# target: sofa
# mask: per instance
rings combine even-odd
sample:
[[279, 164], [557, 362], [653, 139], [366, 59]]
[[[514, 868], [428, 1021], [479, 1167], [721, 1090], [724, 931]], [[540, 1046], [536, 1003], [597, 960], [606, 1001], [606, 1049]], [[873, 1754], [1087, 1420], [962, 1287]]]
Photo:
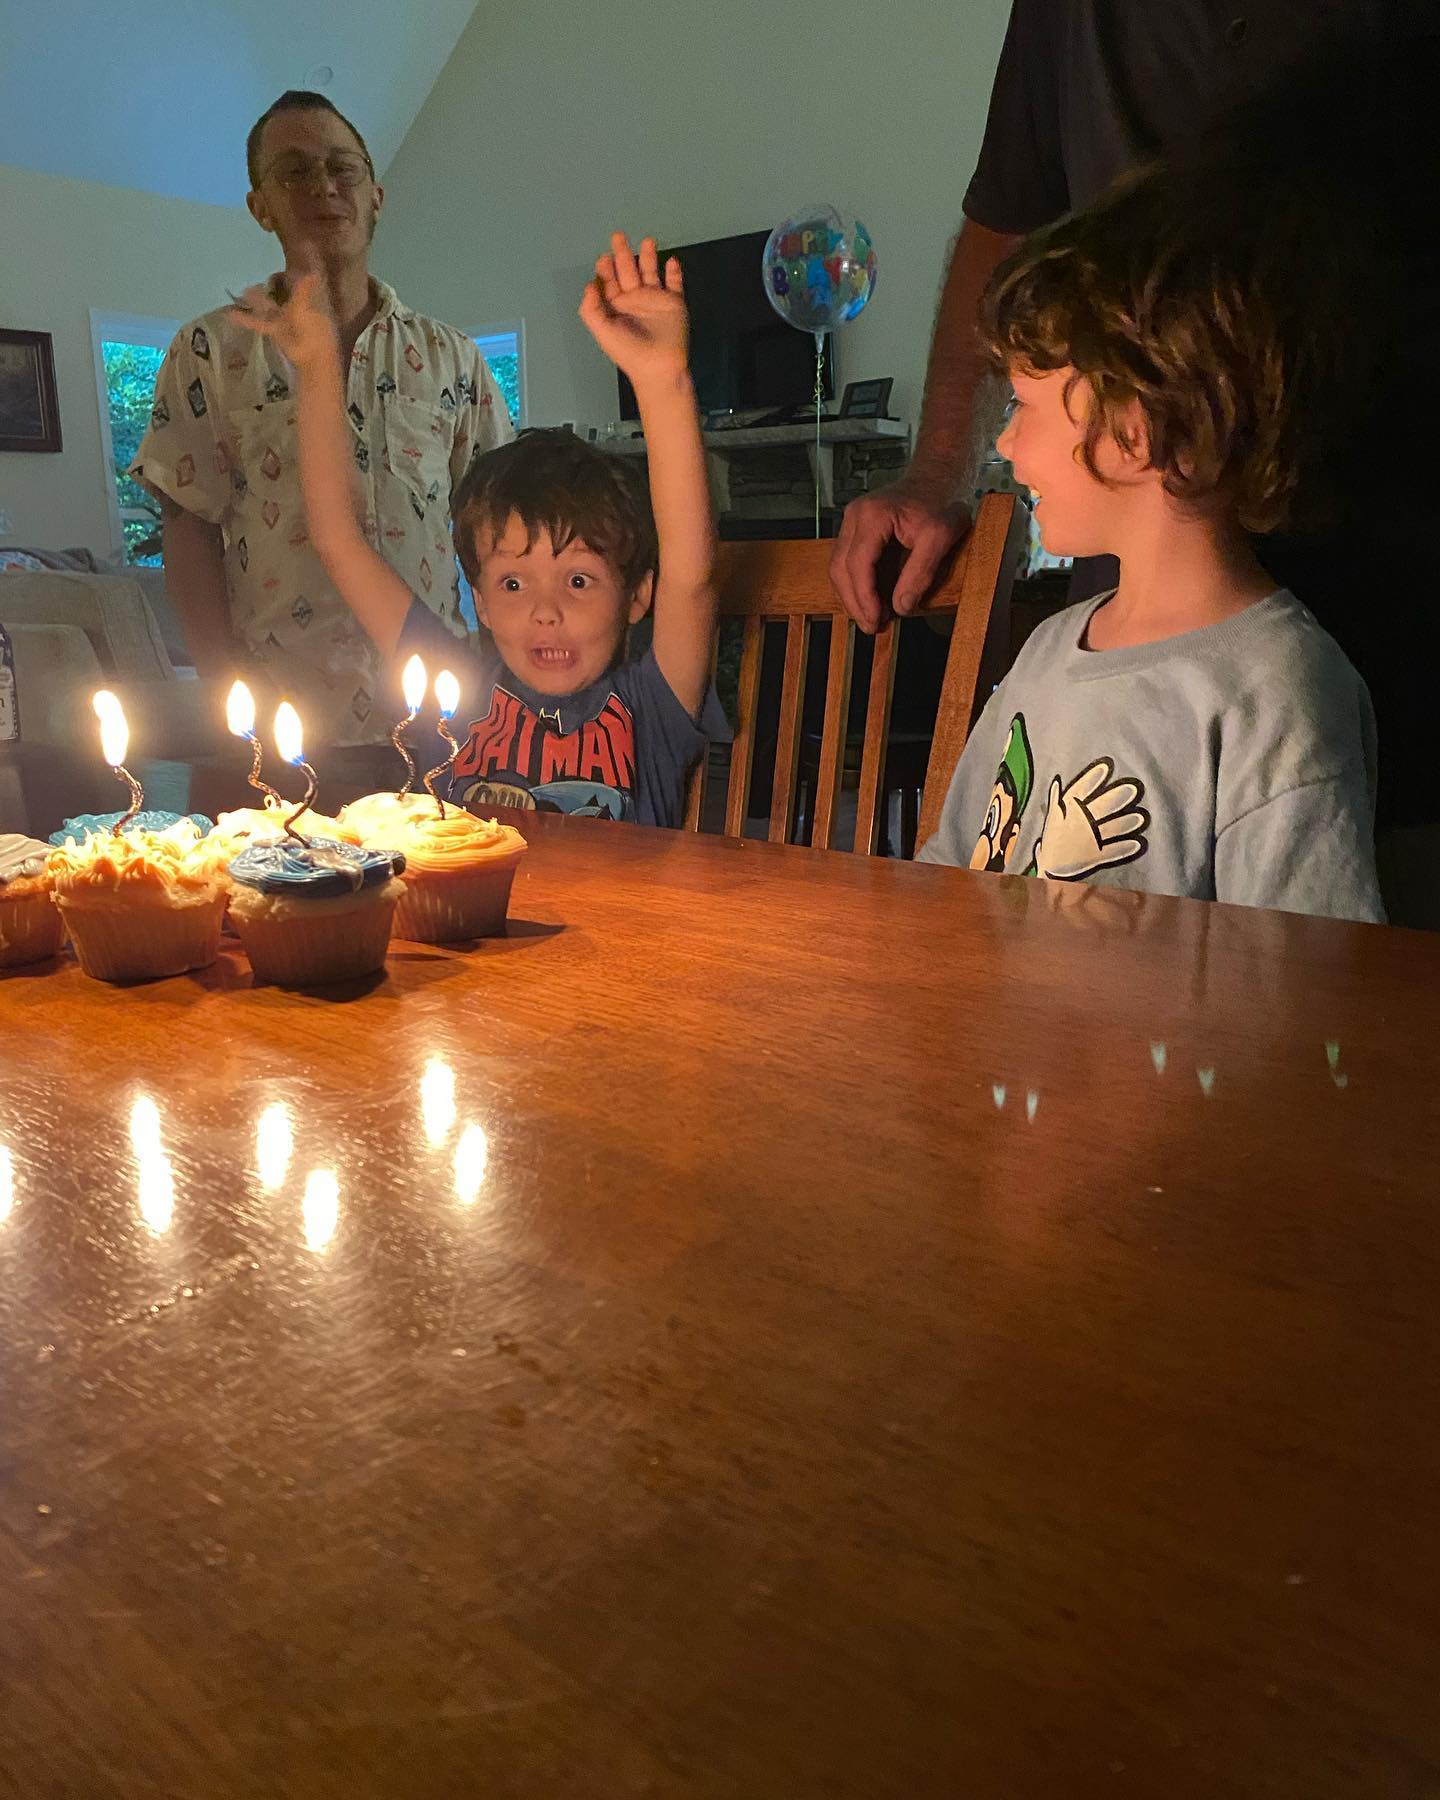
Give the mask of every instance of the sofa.
[[183, 810], [190, 762], [215, 756], [224, 744], [223, 695], [194, 677], [177, 618], [165, 598], [163, 570], [108, 567], [86, 551], [15, 551], [0, 548], [0, 618], [13, 647], [21, 743], [4, 747], [0, 770], [0, 831], [25, 830], [44, 837], [66, 813], [117, 803], [116, 783], [100, 759], [91, 696], [102, 685], [119, 694], [131, 727], [132, 764], [154, 804]]

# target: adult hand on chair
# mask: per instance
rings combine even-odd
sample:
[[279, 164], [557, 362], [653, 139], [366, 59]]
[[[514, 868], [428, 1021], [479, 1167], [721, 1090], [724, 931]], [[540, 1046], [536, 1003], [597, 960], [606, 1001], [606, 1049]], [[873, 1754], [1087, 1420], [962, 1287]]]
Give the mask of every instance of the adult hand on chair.
[[890, 600], [895, 615], [911, 614], [931, 586], [948, 551], [966, 535], [973, 520], [965, 504], [944, 499], [933, 486], [903, 479], [881, 492], [861, 496], [847, 506], [830, 561], [830, 581], [846, 611], [865, 632], [874, 634], [885, 621], [886, 609], [876, 582], [876, 569], [884, 549], [893, 538], [908, 552]]

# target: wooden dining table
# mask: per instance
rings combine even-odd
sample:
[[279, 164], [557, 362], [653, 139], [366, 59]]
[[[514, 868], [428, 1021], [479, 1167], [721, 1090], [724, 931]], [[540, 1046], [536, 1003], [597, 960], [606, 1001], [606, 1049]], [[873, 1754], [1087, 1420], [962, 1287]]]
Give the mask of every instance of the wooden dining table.
[[1440, 1794], [1440, 936], [587, 821], [533, 817], [507, 936], [456, 950], [395, 942], [382, 979], [322, 993], [255, 987], [238, 948], [196, 975], [124, 989], [89, 981], [67, 960], [0, 978], [0, 1793], [39, 1800], [505, 1796], [563, 1800], [1133, 1796], [1407, 1800]]

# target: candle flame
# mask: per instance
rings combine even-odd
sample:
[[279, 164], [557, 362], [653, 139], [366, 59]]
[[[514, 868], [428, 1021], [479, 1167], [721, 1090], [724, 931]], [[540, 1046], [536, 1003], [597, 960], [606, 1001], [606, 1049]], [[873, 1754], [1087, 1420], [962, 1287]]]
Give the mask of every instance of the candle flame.
[[293, 705], [286, 701], [281, 703], [277, 710], [274, 723], [274, 734], [277, 751], [282, 759], [297, 765], [303, 761], [303, 736], [301, 722]]
[[115, 769], [121, 767], [125, 760], [128, 748], [128, 727], [120, 702], [114, 693], [108, 690], [99, 690], [92, 696], [92, 705], [100, 723], [102, 754], [106, 762]]
[[408, 660], [402, 673], [402, 690], [407, 708], [412, 717], [418, 712], [423, 701], [427, 684], [427, 673], [422, 659], [417, 653]]
[[459, 706], [459, 683], [452, 671], [444, 670], [436, 677], [435, 688], [436, 697], [442, 716], [447, 720], [453, 717]]
[[236, 680], [229, 692], [226, 705], [227, 730], [238, 737], [248, 738], [253, 735], [256, 714], [255, 703], [248, 687], [242, 680]]

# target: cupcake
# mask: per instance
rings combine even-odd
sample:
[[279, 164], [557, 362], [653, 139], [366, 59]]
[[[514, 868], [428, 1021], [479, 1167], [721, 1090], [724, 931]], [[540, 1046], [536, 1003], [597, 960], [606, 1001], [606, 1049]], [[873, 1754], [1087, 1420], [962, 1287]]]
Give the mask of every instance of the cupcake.
[[392, 841], [399, 826], [411, 817], [435, 815], [436, 803], [428, 794], [412, 792], [402, 794], [388, 791], [369, 794], [343, 806], [339, 815], [341, 822], [363, 842], [373, 842], [383, 845]]
[[229, 866], [231, 923], [249, 957], [256, 980], [284, 986], [308, 986], [362, 977], [383, 968], [396, 906], [405, 890], [398, 876], [405, 859], [397, 853], [320, 840], [305, 848], [291, 840], [254, 844], [238, 853]]
[[181, 820], [163, 831], [94, 832], [81, 843], [72, 839], [51, 853], [47, 866], [57, 905], [83, 971], [99, 980], [126, 981], [163, 977], [206, 966], [216, 959], [225, 900], [224, 879], [211, 863], [191, 821]]
[[[244, 849], [259, 843], [274, 843], [286, 837], [284, 820], [295, 809], [268, 806], [260, 808], [243, 808], [220, 813], [207, 840], [207, 846], [217, 864], [223, 868]], [[360, 843], [360, 837], [351, 827], [338, 820], [306, 810], [297, 828], [305, 838]]]
[[385, 834], [374, 841], [404, 854], [404, 895], [396, 912], [395, 935], [418, 942], [450, 942], [503, 932], [514, 875], [527, 847], [525, 839], [512, 827], [478, 819], [462, 809], [449, 807], [442, 818], [432, 802], [426, 812], [395, 817]]
[[[83, 844], [91, 836], [111, 832], [125, 815], [119, 811], [102, 814], [82, 814], [66, 819], [49, 840], [51, 846], [60, 847], [70, 840]], [[174, 811], [151, 809], [139, 812], [125, 828], [126, 834], [168, 831], [183, 820], [194, 826], [196, 837], [204, 837], [212, 828], [212, 820], [201, 814], [182, 815]]]
[[64, 938], [63, 923], [52, 896], [52, 883], [45, 871], [50, 846], [26, 836], [15, 834], [0, 834], [0, 967], [9, 967], [48, 959], [59, 952]]

